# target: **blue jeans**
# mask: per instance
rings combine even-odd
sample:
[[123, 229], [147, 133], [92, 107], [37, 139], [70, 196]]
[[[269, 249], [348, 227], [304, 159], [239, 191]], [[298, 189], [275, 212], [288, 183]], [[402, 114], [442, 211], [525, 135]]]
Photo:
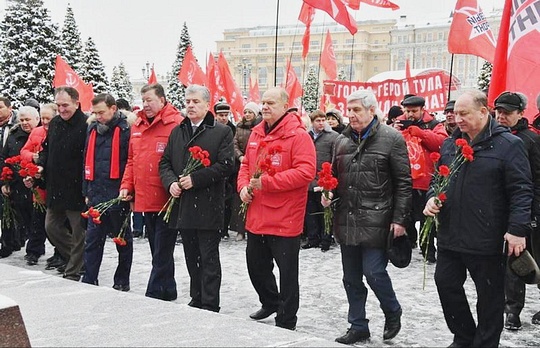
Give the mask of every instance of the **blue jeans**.
[[343, 270], [343, 282], [346, 292], [349, 304], [348, 320], [352, 329], [365, 332], [369, 332], [368, 320], [366, 316], [365, 306], [367, 297], [367, 289], [362, 281], [365, 275], [368, 284], [380, 302], [380, 306], [385, 314], [396, 313], [401, 307], [395, 295], [390, 278], [386, 270], [388, 262], [386, 251], [382, 249], [368, 248], [360, 246], [351, 246], [341, 245], [342, 262]]

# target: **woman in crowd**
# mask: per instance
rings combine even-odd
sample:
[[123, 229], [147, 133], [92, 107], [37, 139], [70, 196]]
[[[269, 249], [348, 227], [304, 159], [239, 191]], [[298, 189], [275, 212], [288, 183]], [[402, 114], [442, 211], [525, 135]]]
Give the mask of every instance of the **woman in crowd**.
[[340, 134], [342, 133], [346, 126], [343, 122], [343, 118], [342, 114], [339, 110], [335, 109], [331, 109], [326, 112], [326, 118], [327, 122], [333, 130]]

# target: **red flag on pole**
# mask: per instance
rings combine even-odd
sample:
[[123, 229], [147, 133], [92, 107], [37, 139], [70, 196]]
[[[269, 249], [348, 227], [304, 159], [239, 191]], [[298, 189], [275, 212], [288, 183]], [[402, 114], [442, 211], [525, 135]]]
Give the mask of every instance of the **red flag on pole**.
[[306, 25], [305, 33], [302, 39], [302, 43], [303, 49], [302, 54], [302, 58], [305, 58], [308, 54], [310, 42], [310, 27], [313, 20], [314, 19], [315, 9], [311, 6], [305, 3], [302, 3], [302, 7], [298, 19]]
[[236, 120], [238, 120], [240, 116], [243, 112], [243, 106], [244, 106], [242, 94], [233, 77], [230, 71], [229, 66], [222, 52], [220, 52], [218, 59], [218, 66], [221, 77], [226, 90], [224, 94], [231, 107]]
[[351, 16], [342, 0], [302, 0], [307, 4], [313, 7], [324, 11], [330, 15], [336, 22], [341, 24], [347, 28], [353, 36], [357, 31], [357, 26], [356, 22], [352, 16]]
[[208, 59], [207, 68], [206, 72], [208, 84], [207, 86], [210, 92], [211, 98], [211, 106], [215, 105], [219, 100], [225, 93], [225, 87], [215, 60], [211, 52]]
[[361, 2], [372, 6], [384, 8], [389, 8], [393, 10], [396, 10], [400, 8], [397, 4], [391, 2], [386, 0], [344, 0], [345, 2], [348, 6], [349, 7], [354, 10], [358, 10]]
[[[525, 111], [525, 115], [530, 121], [537, 112], [535, 102], [539, 90], [536, 76], [540, 76], [540, 44], [540, 21], [533, 21], [532, 13], [537, 14], [540, 7], [540, 0], [530, 0], [518, 2], [506, 0], [501, 20], [498, 39], [489, 91], [489, 102], [492, 106], [495, 98], [504, 91], [520, 92], [526, 95], [529, 101], [529, 105]], [[513, 3], [520, 4], [513, 8]]]
[[455, 9], [448, 39], [448, 52], [455, 54], [471, 54], [481, 57], [493, 64], [494, 59], [496, 42], [488, 22], [483, 13], [476, 0], [458, 0]]
[[290, 61], [291, 60], [287, 60], [287, 76], [285, 85], [285, 89], [289, 96], [289, 106], [297, 106], [296, 99], [303, 95], [303, 91], [302, 87], [294, 70]]
[[181, 83], [186, 86], [193, 84], [206, 85], [206, 76], [199, 65], [192, 51], [191, 46], [188, 46], [182, 64], [181, 68], [178, 74], [178, 77]]
[[154, 66], [152, 66], [151, 71], [151, 73], [148, 80], [148, 84], [154, 84], [158, 83], [154, 68]]
[[413, 84], [412, 79], [409, 59], [406, 60], [406, 64], [405, 71], [406, 79], [409, 89], [409, 93], [416, 93], [415, 89], [414, 91], [413, 88]]
[[333, 80], [337, 79], [337, 64], [333, 46], [331, 35], [328, 29], [321, 57], [321, 65], [324, 69], [328, 79]]
[[53, 81], [53, 87], [67, 86], [75, 88], [79, 94], [79, 102], [80, 102], [82, 111], [86, 112], [91, 110], [92, 106], [92, 100], [94, 96], [93, 88], [92, 84], [86, 84], [75, 72], [61, 57], [61, 56], [57, 54], [55, 66], [55, 75]]
[[260, 103], [260, 95], [258, 81], [257, 79], [253, 85], [252, 86], [251, 78], [250, 76], [250, 82], [249, 80], [250, 87], [249, 96], [249, 100], [258, 104]]

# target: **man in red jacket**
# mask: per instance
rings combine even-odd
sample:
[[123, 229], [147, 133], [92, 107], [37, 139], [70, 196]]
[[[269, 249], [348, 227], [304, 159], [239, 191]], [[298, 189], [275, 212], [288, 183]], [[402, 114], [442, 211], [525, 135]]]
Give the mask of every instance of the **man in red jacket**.
[[[309, 183], [314, 179], [316, 172], [316, 155], [313, 143], [297, 113], [288, 110], [288, 101], [289, 97], [283, 88], [271, 88], [263, 95], [262, 102], [263, 121], [253, 128], [246, 149], [246, 153], [242, 162], [238, 178], [238, 188], [241, 200], [249, 205], [247, 212], [246, 229], [248, 233], [246, 256], [249, 276], [262, 304], [262, 308], [249, 316], [255, 320], [261, 320], [277, 312], [275, 320], [277, 326], [295, 330], [299, 305], [298, 258]], [[279, 269], [280, 275], [280, 284], [279, 291], [273, 273], [274, 259]], [[263, 171], [262, 175], [254, 174]]]
[[[433, 152], [439, 152], [442, 144], [448, 135], [443, 124], [436, 120], [425, 108], [425, 98], [418, 96], [411, 96], [401, 101], [404, 108], [404, 115], [400, 116], [394, 124], [394, 127], [401, 130], [406, 140], [412, 138], [418, 139], [423, 150], [421, 153], [423, 165], [419, 173], [412, 171], [413, 187], [411, 220], [407, 228], [407, 234], [414, 246], [417, 239], [417, 231], [415, 225], [416, 221], [420, 221], [420, 229], [425, 219], [425, 217], [422, 212], [426, 202], [426, 196], [434, 169], [434, 165], [429, 155]], [[427, 262], [432, 264], [436, 262], [434, 239], [435, 233], [431, 233], [429, 243], [426, 250], [422, 247], [422, 253], [427, 260]], [[416, 164], [411, 159], [411, 167]], [[411, 158], [411, 152], [408, 157]]]
[[160, 84], [144, 85], [141, 91], [144, 109], [137, 113], [138, 118], [132, 126], [128, 154], [128, 160], [120, 188], [120, 196], [127, 200], [134, 199], [134, 211], [144, 213], [144, 219], [152, 256], [152, 268], [145, 296], [170, 301], [177, 299], [176, 283], [174, 277], [174, 261], [173, 254], [178, 231], [169, 228], [158, 213], [168, 200], [170, 194], [162, 187], [158, 164], [165, 149], [169, 135], [174, 127], [184, 120], [179, 111], [171, 104], [166, 101], [164, 89]]

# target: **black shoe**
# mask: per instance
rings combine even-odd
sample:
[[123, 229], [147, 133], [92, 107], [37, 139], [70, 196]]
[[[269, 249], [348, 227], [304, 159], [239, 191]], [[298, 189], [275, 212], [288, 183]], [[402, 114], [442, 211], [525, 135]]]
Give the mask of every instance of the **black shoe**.
[[126, 292], [130, 291], [130, 286], [129, 284], [125, 285], [114, 284], [113, 287], [113, 289], [124, 292]]
[[34, 254], [27, 254], [25, 257], [27, 261], [27, 265], [34, 266], [32, 265], [37, 265], [39, 257], [38, 255]]
[[342, 336], [335, 339], [336, 342], [350, 345], [359, 342], [364, 342], [370, 339], [370, 332], [368, 331], [364, 331], [356, 330], [351, 328], [349, 329], [348, 329], [346, 334]]
[[400, 319], [402, 314], [402, 310], [400, 308], [398, 311], [393, 313], [385, 314], [385, 322], [383, 336], [383, 340], [389, 340], [395, 337], [399, 332], [401, 328], [401, 321]]
[[53, 262], [57, 260], [59, 256], [55, 253], [56, 254], [52, 254], [54, 255], [46, 259], [46, 264], [48, 265]]
[[309, 242], [305, 244], [300, 248], [305, 249], [318, 248], [319, 246], [319, 244], [317, 243], [311, 243]]
[[143, 231], [135, 230], [133, 232], [133, 237], [135, 238], [139, 238], [143, 236]]
[[48, 270], [54, 269], [67, 264], [67, 263], [62, 257], [58, 256], [57, 258], [48, 264], [47, 265], [45, 269]]
[[64, 273], [63, 278], [66, 279], [78, 282], [80, 280], [80, 276], [78, 275], [69, 275], [65, 274]]
[[61, 265], [58, 267], [56, 269], [58, 273], [64, 273], [66, 269], [67, 265], [67, 263], [63, 263], [65, 264]]
[[293, 331], [297, 330], [296, 329], [296, 325], [292, 324], [293, 325], [289, 324], [291, 325], [283, 324], [277, 324], [276, 322], [276, 326], [282, 328]]
[[12, 254], [12, 250], [9, 248], [1, 248], [0, 251], [0, 258], [3, 258], [8, 257]]
[[540, 311], [538, 312], [537, 313], [533, 315], [532, 320], [532, 324], [536, 324], [536, 325], [540, 324]]
[[277, 309], [271, 309], [262, 307], [262, 308], [255, 312], [249, 315], [250, 318], [254, 320], [261, 320], [267, 318], [271, 315], [277, 312]]
[[193, 299], [188, 303], [188, 306], [195, 308], [200, 308], [198, 309], [202, 308], [202, 306], [201, 302]]
[[320, 246], [322, 252], [324, 252], [329, 251], [330, 247], [330, 245], [328, 244], [321, 244], [321, 248]]
[[519, 315], [513, 313], [509, 313], [506, 315], [506, 319], [504, 324], [504, 328], [508, 330], [513, 330], [511, 331], [519, 330], [523, 327], [520, 320]]

